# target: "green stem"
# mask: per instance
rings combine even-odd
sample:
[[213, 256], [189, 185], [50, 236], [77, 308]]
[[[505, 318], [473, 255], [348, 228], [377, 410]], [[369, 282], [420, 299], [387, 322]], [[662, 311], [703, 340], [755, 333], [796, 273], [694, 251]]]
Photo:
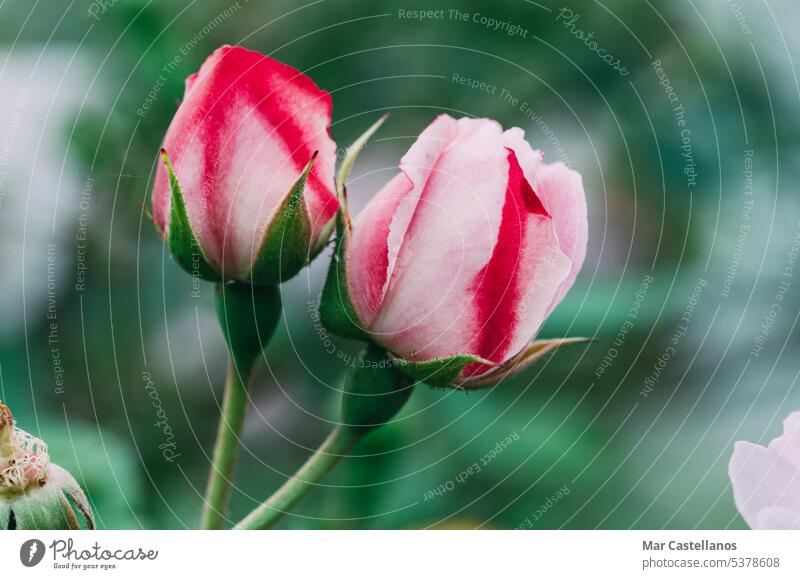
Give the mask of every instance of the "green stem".
[[223, 526], [225, 509], [229, 498], [233, 473], [238, 455], [239, 441], [247, 406], [247, 386], [248, 376], [242, 376], [233, 361], [229, 362], [223, 402], [222, 414], [218, 427], [217, 435], [202, 515], [201, 529], [219, 529]]
[[312, 489], [365, 435], [390, 421], [403, 406], [410, 396], [413, 385], [411, 378], [394, 368], [386, 352], [375, 345], [368, 345], [362, 354], [362, 363], [349, 372], [344, 384], [342, 393], [341, 422], [331, 433], [318, 450], [313, 454], [293, 477], [285, 482], [275, 493], [233, 528], [242, 530], [269, 529]]
[[293, 477], [289, 479], [266, 501], [254, 510], [244, 519], [233, 528], [240, 530], [268, 529], [272, 527], [317, 484], [357, 443], [366, 432], [359, 429], [339, 425], [334, 429], [323, 443], [298, 471]]
[[225, 510], [229, 496], [248, 399], [247, 384], [254, 365], [274, 332], [281, 313], [280, 293], [277, 286], [255, 287], [242, 282], [217, 284], [215, 292], [215, 302], [218, 319], [230, 353], [221, 418], [219, 423], [208, 484], [201, 520], [201, 529], [218, 529], [222, 527], [225, 516]]

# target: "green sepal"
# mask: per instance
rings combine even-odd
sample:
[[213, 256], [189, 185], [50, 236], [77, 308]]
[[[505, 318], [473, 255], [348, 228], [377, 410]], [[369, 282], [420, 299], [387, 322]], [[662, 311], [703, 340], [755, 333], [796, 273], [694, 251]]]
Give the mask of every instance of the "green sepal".
[[370, 126], [367, 130], [354, 141], [348, 149], [337, 173], [336, 181], [337, 193], [341, 201], [344, 200], [346, 182], [359, 155], [369, 140], [389, 117], [388, 112]]
[[293, 277], [309, 262], [312, 225], [303, 194], [309, 174], [317, 155], [316, 151], [283, 201], [265, 232], [248, 277], [253, 285], [276, 285]]
[[17, 530], [65, 530], [78, 528], [78, 523], [70, 506], [64, 504], [66, 500], [62, 492], [54, 485], [48, 482], [43, 486], [27, 490], [14, 501], [10, 509], [13, 514], [14, 525]]
[[71, 500], [82, 514], [89, 529], [94, 529], [95, 525], [94, 516], [88, 499], [78, 483], [68, 471], [55, 464], [51, 464], [50, 469], [50, 481], [58, 485], [64, 497], [64, 502], [71, 507], [71, 505], [67, 499]]
[[432, 387], [439, 388], [461, 388], [459, 378], [465, 367], [471, 364], [476, 363], [495, 366], [495, 363], [477, 356], [466, 354], [457, 355], [416, 362], [397, 357], [393, 358], [395, 366], [415, 381], [425, 383]]
[[[389, 117], [388, 112], [374, 123], [348, 147], [337, 174], [335, 181], [335, 186], [339, 209], [349, 216], [346, 191], [346, 181], [360, 153], [366, 145], [368, 141]], [[336, 216], [323, 226], [320, 236], [311, 250], [312, 259], [324, 249], [337, 222]]]
[[346, 271], [346, 254], [350, 233], [345, 214], [341, 210], [336, 217], [336, 238], [333, 254], [320, 300], [319, 312], [322, 323], [331, 332], [342, 337], [370, 342], [371, 340], [359, 318], [352, 301]]
[[386, 114], [376, 121], [350, 146], [337, 174], [336, 185], [339, 208], [335, 217], [336, 236], [333, 254], [320, 300], [319, 312], [322, 323], [330, 331], [342, 337], [371, 343], [371, 339], [359, 318], [352, 301], [346, 271], [346, 258], [351, 228], [351, 224], [346, 195], [346, 181], [358, 156], [368, 141], [387, 119], [390, 115]]
[[364, 432], [377, 428], [393, 418], [408, 400], [413, 389], [413, 380], [395, 368], [393, 361], [386, 351], [375, 345], [369, 344], [363, 353], [359, 365], [351, 370], [344, 384], [341, 411], [341, 419], [344, 426]]
[[217, 282], [221, 281], [221, 276], [209, 263], [191, 227], [181, 189], [178, 180], [166, 151], [162, 148], [161, 156], [169, 176], [171, 195], [171, 205], [167, 239], [171, 254], [177, 263], [186, 271], [192, 275], [207, 281]]
[[[23, 494], [17, 496], [10, 502], [6, 502], [7, 499], [0, 498], [0, 521], [2, 525], [1, 529], [30, 530], [76, 530], [81, 529], [81, 524], [68, 497], [72, 498], [72, 494], [67, 493], [58, 485], [56, 481], [48, 480], [43, 486], [30, 489]], [[94, 529], [94, 521], [90, 508], [88, 511], [79, 506], [83, 516], [83, 520], [87, 528]], [[85, 499], [85, 495], [81, 491], [80, 495]], [[78, 505], [79, 500], [73, 499]]]
[[239, 372], [244, 375], [248, 373], [259, 355], [269, 342], [277, 326], [281, 313], [281, 298], [278, 286], [255, 286], [239, 282], [217, 284], [215, 292], [215, 303], [218, 319], [231, 356]]
[[577, 337], [575, 338], [563, 338], [540, 340], [533, 341], [525, 348], [515, 356], [486, 373], [469, 378], [462, 382], [461, 387], [465, 389], [475, 389], [493, 386], [505, 379], [511, 377], [540, 360], [553, 351], [564, 346], [593, 342], [594, 340], [589, 338]]
[[0, 530], [8, 530], [12, 512], [11, 505], [7, 501], [0, 497]]

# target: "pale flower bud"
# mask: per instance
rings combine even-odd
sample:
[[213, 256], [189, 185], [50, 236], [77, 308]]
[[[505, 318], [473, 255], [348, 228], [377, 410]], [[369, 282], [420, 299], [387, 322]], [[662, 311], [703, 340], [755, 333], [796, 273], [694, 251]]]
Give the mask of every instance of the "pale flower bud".
[[8, 407], [0, 401], [0, 529], [76, 529], [80, 527], [73, 505], [81, 512], [88, 528], [94, 528], [93, 515], [86, 496], [75, 480], [66, 470], [50, 462], [47, 445], [40, 439], [16, 427], [14, 419]]
[[321, 317], [327, 328], [341, 336], [371, 341], [390, 351], [403, 371], [431, 385], [470, 388], [486, 385], [523, 368], [522, 362], [554, 344], [530, 344], [545, 321], [573, 285], [585, 259], [588, 235], [587, 208], [581, 176], [561, 163], [545, 164], [542, 153], [533, 149], [519, 128], [504, 129], [490, 119], [453, 118], [443, 114], [428, 126], [400, 161], [399, 171], [358, 215], [349, 228], [339, 228], [335, 259], [322, 296]]

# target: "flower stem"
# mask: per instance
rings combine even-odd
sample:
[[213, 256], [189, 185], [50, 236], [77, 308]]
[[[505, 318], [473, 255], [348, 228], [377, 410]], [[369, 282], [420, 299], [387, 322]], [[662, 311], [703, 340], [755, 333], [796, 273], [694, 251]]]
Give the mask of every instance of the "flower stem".
[[221, 418], [219, 423], [202, 515], [201, 529], [218, 529], [222, 528], [226, 506], [229, 498], [232, 476], [238, 455], [239, 439], [245, 417], [248, 397], [247, 392], [248, 376], [242, 376], [231, 359], [229, 363], [224, 395]]
[[386, 352], [376, 345], [368, 345], [362, 354], [361, 363], [347, 374], [342, 391], [341, 420], [321, 446], [292, 477], [283, 484], [275, 493], [233, 528], [250, 530], [270, 528], [312, 489], [365, 435], [387, 423], [398, 413], [410, 396], [413, 386], [412, 379], [394, 368]]
[[233, 528], [240, 530], [268, 529], [272, 527], [317, 484], [358, 442], [366, 432], [359, 429], [338, 425], [330, 434], [324, 442], [297, 472], [293, 477], [289, 479], [266, 501], [254, 510], [244, 519]]
[[225, 510], [229, 496], [248, 399], [247, 384], [254, 365], [274, 332], [281, 314], [281, 300], [278, 286], [257, 287], [238, 282], [218, 284], [215, 291], [215, 302], [218, 318], [230, 355], [221, 417], [217, 431], [217, 435], [201, 521], [201, 529], [218, 529], [222, 527], [225, 517]]

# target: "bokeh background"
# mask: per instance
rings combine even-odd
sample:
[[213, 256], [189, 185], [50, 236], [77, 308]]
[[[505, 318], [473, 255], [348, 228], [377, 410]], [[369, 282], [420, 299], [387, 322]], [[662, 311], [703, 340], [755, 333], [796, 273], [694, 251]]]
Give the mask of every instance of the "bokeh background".
[[[212, 286], [196, 286], [173, 262], [145, 212], [160, 142], [183, 92], [183, 81], [220, 44], [244, 44], [304, 71], [334, 96], [333, 136], [342, 150], [384, 112], [393, 116], [359, 158], [349, 189], [356, 210], [394, 173], [397, 161], [423, 127], [438, 113], [496, 118], [505, 126], [522, 126], [533, 145], [583, 173], [590, 213], [589, 256], [577, 284], [540, 333], [544, 337], [589, 336], [598, 342], [557, 352], [543, 363], [494, 389], [467, 394], [419, 387], [397, 421], [372, 435], [281, 524], [289, 528], [742, 528], [726, 473], [734, 440], [766, 442], [780, 433], [782, 418], [800, 406], [797, 322], [800, 311], [798, 161], [800, 86], [795, 66], [800, 40], [793, 30], [800, 8], [793, 0], [492, 1], [288, 1], [1, 0], [0, 19], [0, 397], [14, 410], [19, 426], [46, 439], [53, 460], [71, 470], [88, 491], [101, 528], [196, 528], [219, 410], [227, 354], [212, 308]], [[313, 314], [327, 264], [328, 253], [284, 287], [285, 318], [256, 373], [230, 517], [237, 521], [292, 473], [325, 436], [337, 414], [337, 387], [359, 345], [324, 335]], [[417, 9], [443, 10], [438, 17], [421, 20], [405, 16]]]

